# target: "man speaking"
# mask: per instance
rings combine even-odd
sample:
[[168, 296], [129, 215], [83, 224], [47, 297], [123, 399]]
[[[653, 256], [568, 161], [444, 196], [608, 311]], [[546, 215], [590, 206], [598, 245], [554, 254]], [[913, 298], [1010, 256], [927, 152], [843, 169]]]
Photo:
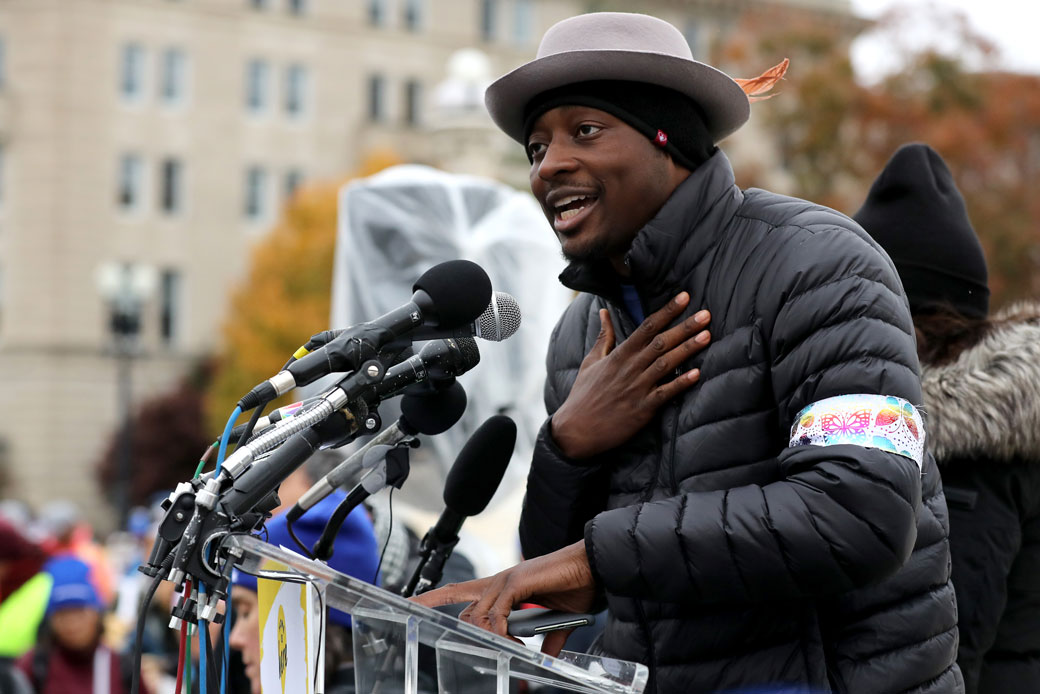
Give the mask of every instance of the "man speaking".
[[[524, 601], [572, 611], [586, 611], [604, 594], [611, 614], [598, 649], [604, 654], [649, 665], [651, 692], [839, 692], [857, 694], [958, 692], [956, 608], [949, 576], [946, 507], [934, 461], [925, 451], [918, 366], [908, 305], [891, 262], [855, 222], [827, 208], [760, 190], [738, 190], [728, 160], [715, 144], [747, 121], [750, 101], [739, 85], [722, 72], [693, 60], [682, 34], [663, 21], [645, 15], [601, 13], [567, 19], [547, 31], [535, 60], [498, 79], [487, 91], [486, 102], [497, 125], [524, 146], [531, 161], [530, 184], [570, 262], [560, 281], [581, 293], [560, 319], [551, 342], [545, 398], [550, 417], [542, 429], [532, 464], [520, 532], [526, 562], [489, 578], [445, 587], [419, 598], [426, 605], [471, 601], [462, 618], [504, 635], [509, 610]], [[548, 652], [560, 650], [562, 631], [546, 639]]]

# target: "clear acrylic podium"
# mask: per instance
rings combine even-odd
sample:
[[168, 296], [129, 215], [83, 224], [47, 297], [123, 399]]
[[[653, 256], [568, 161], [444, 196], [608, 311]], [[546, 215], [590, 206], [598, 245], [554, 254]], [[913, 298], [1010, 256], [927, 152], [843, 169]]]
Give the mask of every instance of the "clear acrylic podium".
[[[398, 693], [421, 694], [436, 691], [440, 694], [515, 693], [519, 681], [529, 682], [528, 691], [534, 692], [544, 685], [567, 691], [624, 694], [642, 693], [647, 681], [647, 668], [640, 664], [565, 651], [555, 659], [444, 614], [418, 605], [395, 594], [340, 573], [323, 564], [252, 537], [231, 537], [227, 543], [243, 551], [236, 563], [243, 571], [267, 577], [310, 582], [320, 593], [325, 604], [351, 614], [353, 627], [354, 670], [358, 694]], [[437, 689], [419, 688], [420, 655], [425, 659], [435, 657]]]

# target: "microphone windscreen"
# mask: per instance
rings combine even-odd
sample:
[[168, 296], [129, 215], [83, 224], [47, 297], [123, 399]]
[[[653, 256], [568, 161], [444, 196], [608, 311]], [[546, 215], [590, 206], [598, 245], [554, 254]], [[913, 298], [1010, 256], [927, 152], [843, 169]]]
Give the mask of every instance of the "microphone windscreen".
[[521, 311], [516, 299], [511, 295], [505, 292], [495, 292], [491, 301], [476, 321], [476, 335], [483, 339], [491, 341], [502, 341], [512, 336], [519, 329], [521, 322]]
[[460, 362], [457, 365], [458, 374], [465, 373], [477, 365], [480, 361], [480, 353], [475, 339], [466, 337], [455, 340], [461, 354]]
[[441, 263], [424, 272], [413, 286], [413, 291], [423, 291], [428, 295], [434, 307], [438, 327], [450, 329], [463, 327], [476, 321], [491, 301], [492, 289], [489, 277], [480, 266], [470, 261], [459, 259]]
[[467, 397], [464, 388], [458, 382], [452, 382], [449, 386], [431, 393], [421, 395], [407, 394], [402, 397], [400, 404], [402, 415], [409, 427], [417, 433], [428, 435], [437, 435], [450, 428], [461, 419], [467, 405]]
[[514, 421], [505, 415], [494, 415], [486, 420], [474, 433], [458, 455], [446, 479], [443, 498], [447, 508], [464, 516], [473, 516], [482, 512], [492, 498], [500, 483], [513, 452], [517, 430]]

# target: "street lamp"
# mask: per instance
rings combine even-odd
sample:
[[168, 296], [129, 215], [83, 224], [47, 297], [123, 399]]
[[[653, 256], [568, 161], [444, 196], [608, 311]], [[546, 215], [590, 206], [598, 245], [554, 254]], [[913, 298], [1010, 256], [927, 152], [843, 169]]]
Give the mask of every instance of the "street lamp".
[[106, 262], [99, 267], [96, 274], [97, 289], [109, 307], [109, 328], [113, 341], [115, 357], [117, 361], [117, 396], [122, 432], [118, 450], [115, 496], [120, 528], [125, 528], [129, 514], [132, 466], [132, 434], [131, 425], [132, 403], [132, 361], [139, 348], [139, 339], [143, 306], [155, 291], [157, 281], [155, 268], [144, 264], [117, 262]]

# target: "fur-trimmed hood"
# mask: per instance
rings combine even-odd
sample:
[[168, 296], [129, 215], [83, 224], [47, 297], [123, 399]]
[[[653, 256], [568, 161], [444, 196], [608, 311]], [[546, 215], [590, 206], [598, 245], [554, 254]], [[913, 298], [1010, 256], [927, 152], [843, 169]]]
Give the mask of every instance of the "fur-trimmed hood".
[[922, 383], [928, 445], [940, 464], [952, 457], [964, 457], [1003, 461], [1026, 460], [1040, 463], [1040, 304], [1024, 303], [1009, 308], [994, 316], [994, 326], [977, 344], [961, 353], [955, 361], [939, 366], [922, 366]]

